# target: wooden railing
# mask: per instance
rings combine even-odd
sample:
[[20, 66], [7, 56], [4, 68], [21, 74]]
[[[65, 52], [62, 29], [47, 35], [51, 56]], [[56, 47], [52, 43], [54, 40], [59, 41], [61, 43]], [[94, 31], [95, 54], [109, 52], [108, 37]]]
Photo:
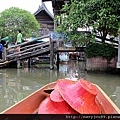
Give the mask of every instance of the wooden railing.
[[[84, 48], [78, 47], [77, 47], [73, 49], [69, 48], [70, 49], [63, 49], [65, 48], [60, 49], [57, 45], [57, 42], [51, 39], [50, 36], [51, 35], [46, 35], [42, 36], [33, 40], [26, 42], [16, 45], [15, 45], [11, 47], [6, 49], [4, 46], [4, 55], [3, 60], [4, 58], [3, 62], [4, 61], [8, 60], [8, 62], [15, 61], [23, 59], [31, 58], [37, 56], [39, 56], [47, 52], [51, 53], [50, 54], [50, 65], [51, 69], [53, 68], [54, 60], [53, 61], [54, 57], [53, 58], [54, 54], [54, 53], [59, 55], [59, 52], [70, 52], [74, 51], [72, 52], [76, 51], [81, 52], [79, 51], [84, 51]], [[43, 39], [45, 38], [49, 38], [49, 41], [45, 42], [40, 42], [42, 43], [37, 42], [38, 40]], [[20, 52], [16, 52], [17, 47], [20, 47]], [[115, 47], [119, 48], [118, 47], [118, 45], [116, 41], [115, 44], [116, 42]]]
[[[25, 42], [17, 45], [11, 46], [12, 47], [6, 49], [4, 46], [4, 61], [6, 60], [10, 60], [14, 61], [20, 59], [22, 59], [34, 56], [41, 53], [49, 50], [50, 52], [50, 41], [39, 43], [37, 43], [35, 42], [41, 39], [48, 38], [50, 39], [50, 35], [46, 35], [35, 39], [31, 41]], [[16, 50], [19, 46], [20, 48], [20, 52], [16, 52]]]

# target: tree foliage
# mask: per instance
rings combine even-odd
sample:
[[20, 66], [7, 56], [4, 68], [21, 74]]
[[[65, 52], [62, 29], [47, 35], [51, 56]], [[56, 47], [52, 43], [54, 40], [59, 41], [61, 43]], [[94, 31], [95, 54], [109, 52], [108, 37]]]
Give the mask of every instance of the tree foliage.
[[[64, 31], [64, 33], [67, 33], [69, 31], [75, 31], [79, 28], [92, 27], [92, 32], [94, 36], [98, 36], [97, 35], [102, 39], [102, 42], [106, 42], [105, 41], [107, 34], [108, 34], [112, 35], [117, 36], [118, 32], [118, 29], [120, 29], [120, 4], [119, 0], [70, 0], [72, 1], [68, 4], [65, 4], [62, 9], [62, 13], [60, 16], [56, 17], [56, 22], [59, 20], [61, 20], [61, 24], [58, 26], [57, 31]], [[73, 37], [71, 38], [77, 38], [79, 42], [81, 39], [79, 35], [76, 36], [75, 34], [71, 36]]]
[[118, 53], [116, 48], [113, 48], [115, 47], [111, 44], [103, 43], [102, 44], [96, 43], [89, 43], [86, 48], [85, 51], [87, 59], [88, 58], [97, 57], [101, 57], [105, 58], [109, 57], [113, 58], [113, 57], [117, 56]]
[[17, 30], [20, 29], [21, 29], [23, 36], [24, 37], [26, 38], [31, 36], [33, 34], [31, 33], [37, 32], [40, 27], [39, 23], [38, 22], [35, 18], [34, 15], [29, 12], [25, 10], [20, 9], [16, 7], [12, 7], [8, 9], [7, 9], [0, 13], [0, 35], [2, 38], [8, 36], [10, 37], [18, 35], [17, 34]]

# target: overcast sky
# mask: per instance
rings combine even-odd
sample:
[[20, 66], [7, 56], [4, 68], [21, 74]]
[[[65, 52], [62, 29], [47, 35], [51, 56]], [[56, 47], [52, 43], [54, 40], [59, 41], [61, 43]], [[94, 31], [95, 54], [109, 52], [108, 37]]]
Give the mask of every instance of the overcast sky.
[[[18, 7], [22, 9], [24, 9], [31, 12], [32, 14], [36, 12], [39, 6], [39, 4], [40, 6], [42, 2], [40, 1], [42, 0], [0, 0], [0, 12], [1, 12], [6, 9], [9, 9], [11, 7]], [[53, 14], [52, 7], [52, 6], [51, 2], [45, 2], [45, 4], [49, 11]]]

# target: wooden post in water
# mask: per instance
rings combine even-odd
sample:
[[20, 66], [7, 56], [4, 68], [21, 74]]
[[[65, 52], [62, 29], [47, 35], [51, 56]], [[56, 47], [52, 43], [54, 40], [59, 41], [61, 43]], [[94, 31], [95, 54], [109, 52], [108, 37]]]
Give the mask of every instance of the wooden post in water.
[[3, 47], [3, 61], [6, 61], [7, 52], [6, 51], [6, 47]]
[[31, 66], [31, 59], [29, 57], [28, 62], [28, 68], [32, 67]]
[[19, 69], [21, 67], [20, 64], [20, 60], [17, 60], [17, 68]]
[[54, 69], [54, 44], [50, 36], [50, 69]]
[[57, 67], [57, 70], [59, 70], [59, 52], [57, 52], [57, 65], [56, 63]]
[[120, 35], [119, 33], [118, 45], [118, 57], [117, 68], [120, 68]]

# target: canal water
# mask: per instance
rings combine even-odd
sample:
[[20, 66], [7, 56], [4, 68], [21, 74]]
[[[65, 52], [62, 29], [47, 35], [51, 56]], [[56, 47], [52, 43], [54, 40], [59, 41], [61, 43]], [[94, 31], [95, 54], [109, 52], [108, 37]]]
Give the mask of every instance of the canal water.
[[69, 61], [68, 63], [60, 64], [59, 69], [59, 70], [53, 69], [55, 70], [50, 70], [49, 67], [49, 65], [41, 64], [32, 66], [29, 70], [27, 67], [25, 67], [20, 69], [10, 68], [0, 68], [0, 112], [8, 108], [14, 104], [18, 102], [35, 91], [43, 86], [48, 83], [56, 81], [58, 79], [74, 77], [83, 78], [87, 80], [100, 86], [111, 99], [120, 109], [120, 76], [119, 74], [101, 73], [90, 73], [85, 70], [85, 62], [75, 61]]

